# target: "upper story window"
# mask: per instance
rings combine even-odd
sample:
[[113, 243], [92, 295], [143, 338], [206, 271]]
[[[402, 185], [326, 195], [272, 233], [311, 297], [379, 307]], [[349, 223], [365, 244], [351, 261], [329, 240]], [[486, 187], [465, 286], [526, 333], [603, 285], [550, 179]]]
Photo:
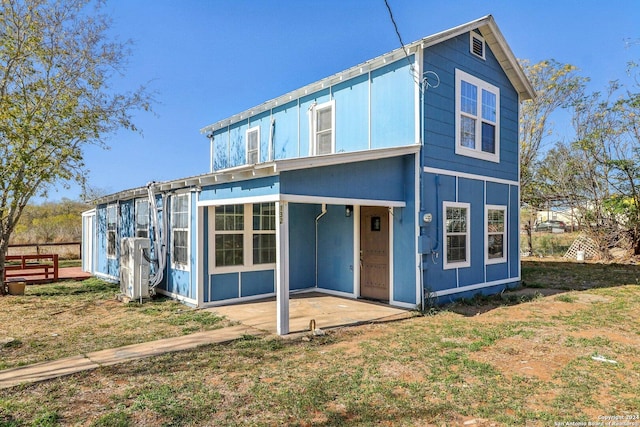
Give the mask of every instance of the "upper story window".
[[470, 52], [474, 55], [482, 59], [486, 59], [485, 56], [485, 42], [484, 38], [474, 31], [470, 31]]
[[149, 205], [148, 200], [144, 199], [137, 199], [135, 203], [135, 237], [149, 238]]
[[470, 267], [470, 203], [443, 202], [444, 216], [444, 253], [445, 257], [443, 265], [444, 269]]
[[189, 269], [189, 198], [190, 194], [185, 193], [176, 195], [172, 197], [171, 221], [171, 233], [172, 267], [180, 269]]
[[247, 130], [246, 134], [247, 148], [246, 146], [247, 158], [247, 164], [255, 164], [259, 163], [260, 155], [260, 127], [256, 126], [251, 128]]
[[455, 150], [456, 154], [464, 155], [494, 162], [500, 162], [500, 138], [499, 133], [500, 123], [499, 110], [500, 95], [499, 88], [460, 70], [456, 69], [456, 145]]
[[117, 214], [118, 208], [116, 204], [109, 204], [106, 209], [107, 231], [107, 258], [116, 258], [116, 249], [117, 227]]
[[315, 155], [330, 154], [335, 152], [335, 101], [331, 101], [317, 105], [311, 109], [311, 154]]

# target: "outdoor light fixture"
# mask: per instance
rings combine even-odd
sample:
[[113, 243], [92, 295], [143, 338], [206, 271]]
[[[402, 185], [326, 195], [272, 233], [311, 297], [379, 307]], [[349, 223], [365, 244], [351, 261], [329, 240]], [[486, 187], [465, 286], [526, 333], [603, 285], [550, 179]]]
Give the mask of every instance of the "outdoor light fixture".
[[346, 205], [345, 208], [345, 216], [347, 217], [351, 217], [352, 215], [353, 209], [353, 205]]

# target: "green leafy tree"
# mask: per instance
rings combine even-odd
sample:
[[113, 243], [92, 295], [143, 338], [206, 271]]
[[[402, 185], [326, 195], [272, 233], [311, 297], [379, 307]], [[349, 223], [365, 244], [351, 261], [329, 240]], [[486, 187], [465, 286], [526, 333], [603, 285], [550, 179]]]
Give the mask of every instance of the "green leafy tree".
[[84, 183], [83, 147], [89, 143], [105, 146], [104, 138], [118, 129], [136, 130], [132, 120], [133, 112], [140, 109], [149, 110], [152, 99], [143, 86], [132, 92], [118, 92], [111, 87], [114, 78], [122, 75], [130, 44], [113, 40], [107, 35], [112, 21], [100, 11], [102, 3], [88, 0], [0, 0], [0, 278], [3, 272], [7, 245], [25, 207], [33, 196], [44, 192], [53, 184], [77, 180]]
[[[524, 59], [521, 63], [524, 71], [536, 92], [536, 98], [523, 102], [520, 113], [520, 163], [521, 203], [529, 212], [533, 212], [545, 206], [549, 198], [549, 194], [545, 192], [544, 181], [537, 175], [540, 164], [541, 149], [547, 137], [552, 134], [553, 128], [551, 117], [556, 110], [572, 106], [582, 95], [587, 79], [578, 75], [576, 67], [569, 64], [562, 64], [554, 60], [545, 60], [532, 65]], [[533, 222], [531, 216], [525, 223], [530, 254], [533, 252], [531, 234]]]

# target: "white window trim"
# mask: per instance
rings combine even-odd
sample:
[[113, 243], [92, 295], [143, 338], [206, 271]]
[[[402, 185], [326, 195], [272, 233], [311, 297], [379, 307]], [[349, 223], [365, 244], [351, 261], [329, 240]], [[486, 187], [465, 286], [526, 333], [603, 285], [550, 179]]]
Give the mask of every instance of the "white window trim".
[[[269, 263], [253, 264], [253, 234], [276, 234], [276, 230], [253, 230], [253, 203], [236, 203], [244, 206], [243, 230], [239, 230], [217, 231], [215, 227], [215, 210], [216, 206], [211, 206], [208, 217], [209, 239], [209, 246], [208, 263], [211, 274], [218, 274], [255, 271], [272, 270], [276, 269], [276, 263]], [[243, 234], [243, 264], [230, 266], [217, 266], [215, 256], [216, 247], [215, 242], [215, 238], [216, 234]], [[259, 204], [259, 201], [254, 204]]]
[[[310, 136], [309, 140], [310, 144], [309, 151], [311, 156], [333, 154], [335, 153], [335, 142], [336, 124], [335, 119], [336, 115], [335, 106], [335, 100], [331, 100], [320, 104], [315, 104], [309, 109], [310, 129]], [[316, 129], [317, 119], [317, 112], [327, 108], [331, 108], [331, 119], [332, 123], [331, 132], [331, 152], [329, 153], [317, 154], [317, 141], [316, 139], [317, 135]]]
[[[170, 250], [171, 254], [171, 268], [175, 270], [190, 271], [191, 249], [191, 235], [190, 231], [191, 211], [191, 200], [190, 193], [176, 193], [171, 198], [171, 217], [169, 222], [171, 230], [171, 246]], [[187, 231], [187, 259], [185, 264], [176, 262], [174, 254], [174, 231]], [[187, 228], [179, 227], [173, 228], [174, 204], [178, 197], [187, 197]]]
[[[484, 60], [486, 60], [486, 43], [484, 37], [474, 31], [470, 31], [470, 50], [471, 54], [475, 56]], [[482, 55], [479, 55], [474, 52], [473, 47], [473, 39], [475, 38], [481, 41], [483, 46], [482, 51]]]
[[[116, 259], [118, 251], [118, 222], [119, 224], [118, 205], [116, 204], [108, 204], [106, 208], [106, 251], [107, 259]], [[109, 232], [110, 234], [109, 225], [109, 209], [115, 209], [115, 228], [114, 232], [115, 234], [114, 241], [115, 239], [114, 249], [114, 253], [109, 255]]]
[[[500, 89], [476, 77], [457, 69], [455, 71], [455, 154], [467, 156], [498, 163], [500, 162]], [[477, 101], [477, 114], [474, 118], [476, 121], [475, 133], [476, 137], [476, 147], [472, 149], [461, 145], [460, 135], [461, 125], [461, 114], [467, 114], [461, 112], [461, 83], [463, 80], [474, 85], [478, 88]], [[496, 94], [496, 111], [495, 134], [495, 153], [489, 153], [482, 151], [482, 122], [487, 120], [482, 119], [482, 91], [483, 89]]]
[[[260, 126], [254, 126], [246, 130], [245, 136], [246, 164], [255, 164], [260, 163], [260, 148], [261, 143], [260, 138]], [[254, 132], [257, 133], [257, 147], [255, 151], [257, 152], [257, 161], [254, 163], [250, 163], [249, 142], [249, 135]]]
[[[485, 262], [487, 265], [492, 264], [504, 263], [507, 262], [508, 232], [507, 224], [508, 225], [507, 209], [507, 205], [486, 205], [485, 208]], [[503, 242], [503, 256], [499, 258], [489, 258], [489, 242], [488, 219], [488, 210], [500, 210], [504, 211], [504, 221]]]
[[147, 234], [148, 239], [150, 235], [150, 226], [149, 203], [147, 199], [139, 198], [141, 199], [135, 199], [134, 222], [134, 236], [139, 238], [138, 231], [143, 230], [138, 227], [138, 209], [140, 204], [147, 204], [147, 226], [144, 230]]
[[[454, 202], [448, 202], [444, 201], [442, 207], [443, 247], [443, 270], [470, 267], [471, 263], [470, 254], [471, 256], [471, 227], [470, 220], [471, 216], [470, 214], [471, 208], [470, 203]], [[447, 244], [447, 228], [446, 224], [447, 218], [446, 214], [447, 208], [466, 208], [466, 223], [467, 227], [466, 234], [466, 262], [447, 262], [447, 253], [448, 249]]]

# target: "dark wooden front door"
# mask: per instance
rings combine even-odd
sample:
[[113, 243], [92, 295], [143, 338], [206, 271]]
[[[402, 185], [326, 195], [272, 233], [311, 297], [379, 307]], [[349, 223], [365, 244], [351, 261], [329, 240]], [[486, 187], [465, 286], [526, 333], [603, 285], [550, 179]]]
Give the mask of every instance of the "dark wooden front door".
[[385, 301], [389, 301], [389, 216], [387, 207], [368, 207], [362, 206], [361, 211], [360, 236], [360, 297]]

